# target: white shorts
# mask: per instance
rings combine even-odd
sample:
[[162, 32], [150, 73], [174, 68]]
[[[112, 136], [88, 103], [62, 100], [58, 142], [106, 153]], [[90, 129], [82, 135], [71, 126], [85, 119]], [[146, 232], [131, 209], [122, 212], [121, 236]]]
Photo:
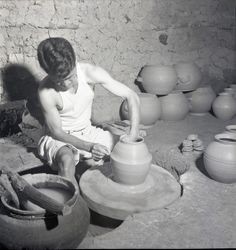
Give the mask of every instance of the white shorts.
[[[88, 151], [80, 150], [74, 147], [73, 145], [53, 139], [51, 136], [45, 135], [39, 141], [38, 146], [38, 150], [39, 156], [46, 160], [49, 165], [53, 167], [53, 164], [55, 160], [56, 155], [59, 149], [64, 146], [68, 146], [72, 149], [75, 158], [76, 164], [81, 160], [79, 159], [87, 159], [92, 158], [92, 154]], [[91, 125], [91, 126], [79, 131], [73, 131], [67, 132], [70, 134], [82, 140], [90, 142], [97, 143], [101, 144], [105, 146], [111, 151], [114, 145], [114, 140], [112, 134], [108, 131], [106, 131], [102, 129]]]

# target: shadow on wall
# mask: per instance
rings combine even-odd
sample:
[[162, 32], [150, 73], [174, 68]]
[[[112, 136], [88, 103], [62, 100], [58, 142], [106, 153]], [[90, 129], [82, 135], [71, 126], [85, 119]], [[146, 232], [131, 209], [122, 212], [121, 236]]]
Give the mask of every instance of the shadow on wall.
[[23, 100], [24, 98], [27, 102], [26, 105], [29, 110], [29, 111], [34, 118], [35, 118], [42, 124], [43, 120], [38, 100], [37, 92], [39, 84], [39, 81], [32, 73], [27, 67], [21, 64], [11, 64], [2, 69], [2, 74], [3, 86], [8, 96], [9, 101]]

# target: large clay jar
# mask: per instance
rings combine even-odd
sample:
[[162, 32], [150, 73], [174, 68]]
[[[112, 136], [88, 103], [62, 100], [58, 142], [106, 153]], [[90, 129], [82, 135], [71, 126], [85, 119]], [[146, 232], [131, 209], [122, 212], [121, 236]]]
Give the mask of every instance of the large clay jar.
[[167, 65], [163, 66], [153, 65], [147, 65], [142, 68], [142, 69], [137, 80], [142, 83], [142, 85], [145, 91], [149, 93], [161, 95], [165, 95], [171, 92], [175, 87], [177, 83], [177, 75], [175, 70], [173, 66], [169, 66]]
[[213, 102], [216, 97], [216, 95], [211, 86], [203, 86], [205, 87], [200, 87], [198, 88], [194, 91], [185, 94], [189, 102], [190, 112], [191, 114], [196, 115], [204, 115], [208, 112], [210, 111], [211, 107]]
[[229, 120], [236, 114], [236, 103], [234, 99], [231, 94], [224, 92], [223, 92], [218, 95], [212, 104], [212, 108], [214, 113], [216, 117], [224, 121]]
[[210, 177], [217, 181], [225, 183], [231, 183], [236, 182], [236, 135], [224, 133], [215, 135], [215, 140], [208, 145], [205, 151], [203, 156], [205, 168], [208, 173]]
[[[154, 124], [160, 118], [161, 114], [161, 105], [160, 101], [157, 96], [152, 94], [146, 93], [139, 93], [138, 95], [140, 99], [140, 124], [150, 126]], [[120, 111], [121, 119], [128, 120], [130, 120], [128, 109], [128, 105], [126, 100], [124, 100], [121, 105], [120, 107]]]
[[123, 135], [113, 149], [110, 156], [111, 160], [110, 162], [113, 175], [113, 180], [118, 183], [129, 185], [137, 185], [143, 183], [149, 171], [152, 158], [152, 156], [149, 152], [143, 138], [139, 137], [135, 142], [130, 141], [126, 141], [127, 135]]
[[178, 62], [178, 63], [174, 65], [174, 67], [177, 73], [178, 79], [177, 85], [176, 86], [176, 90], [187, 91], [191, 91], [196, 89], [199, 85], [201, 81], [202, 77], [201, 71], [200, 70], [198, 66], [193, 62]]
[[169, 94], [165, 96], [159, 97], [159, 98], [161, 102], [161, 108], [162, 110], [161, 115], [161, 119], [167, 121], [177, 121], [181, 120], [185, 118], [189, 111], [189, 106], [188, 101], [184, 94], [180, 91], [174, 91]]
[[[72, 208], [70, 214], [58, 215], [48, 213], [43, 209], [39, 207], [35, 210], [34, 203], [31, 204], [31, 209], [27, 210], [15, 208], [8, 193], [4, 193], [1, 198], [2, 204], [0, 218], [0, 245], [2, 245], [8, 249], [73, 249], [77, 247], [86, 235], [90, 221], [90, 214], [87, 205], [79, 193], [79, 190], [67, 179], [56, 175], [42, 174], [31, 174], [24, 177], [28, 182], [37, 187], [54, 187], [63, 189], [63, 195], [67, 191], [68, 199], [65, 203]], [[51, 198], [57, 199], [62, 198], [60, 193]]]

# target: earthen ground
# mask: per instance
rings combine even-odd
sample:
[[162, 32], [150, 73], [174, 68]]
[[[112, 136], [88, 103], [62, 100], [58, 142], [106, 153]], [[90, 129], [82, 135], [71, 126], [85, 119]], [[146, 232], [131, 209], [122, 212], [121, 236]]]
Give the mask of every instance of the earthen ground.
[[[202, 160], [202, 155], [190, 154], [188, 158], [191, 163], [190, 169], [180, 177], [180, 181], [184, 188], [182, 197], [168, 207], [148, 212], [140, 213], [128, 216], [126, 220], [117, 227], [113, 228], [105, 228], [101, 230], [91, 226], [87, 235], [78, 247], [78, 249], [139, 248], [236, 248], [236, 212], [235, 214], [236, 201], [235, 197], [236, 191], [236, 184], [225, 184], [214, 181], [206, 173]], [[145, 139], [150, 151], [153, 152], [160, 147], [167, 149], [174, 146], [178, 146], [190, 134], [197, 134], [203, 142], [205, 147], [214, 139], [214, 135], [223, 131], [226, 125], [232, 124], [236, 124], [236, 117], [229, 121], [222, 121], [209, 114], [205, 116], [198, 116], [188, 115], [184, 120], [176, 122], [169, 122], [159, 121], [151, 128], [147, 130], [147, 135]], [[1, 139], [0, 143], [1, 165], [6, 164], [17, 171], [23, 169], [27, 169], [43, 164], [34, 155], [34, 149], [27, 149], [19, 143], [12, 142], [6, 139]]]

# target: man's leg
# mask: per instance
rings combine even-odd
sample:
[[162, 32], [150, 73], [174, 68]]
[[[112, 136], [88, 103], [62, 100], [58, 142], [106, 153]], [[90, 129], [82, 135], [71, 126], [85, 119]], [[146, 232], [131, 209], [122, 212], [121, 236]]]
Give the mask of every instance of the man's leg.
[[69, 179], [77, 186], [78, 186], [78, 184], [75, 178], [75, 165], [76, 165], [73, 152], [72, 153], [72, 149], [67, 146], [62, 146], [58, 151], [55, 158], [55, 165], [57, 165], [58, 173], [60, 176], [65, 177]]

